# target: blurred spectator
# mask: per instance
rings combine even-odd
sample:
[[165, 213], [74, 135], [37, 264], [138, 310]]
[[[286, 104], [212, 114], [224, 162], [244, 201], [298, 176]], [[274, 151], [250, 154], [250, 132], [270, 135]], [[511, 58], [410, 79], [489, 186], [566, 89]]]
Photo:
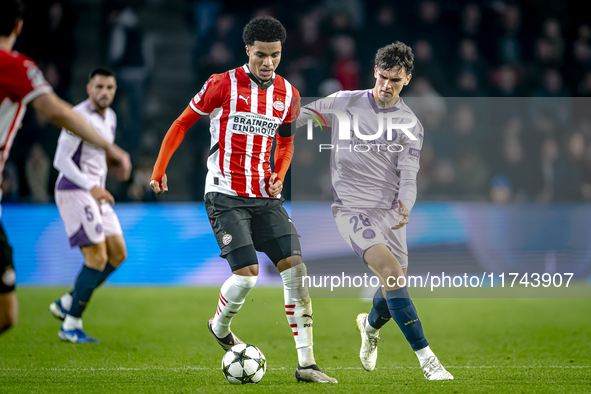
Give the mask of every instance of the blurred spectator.
[[539, 197], [542, 202], [549, 203], [553, 201], [555, 192], [556, 176], [555, 163], [560, 154], [557, 142], [553, 138], [548, 138], [543, 141], [541, 152], [541, 167], [543, 179], [543, 187]]
[[455, 89], [452, 90], [450, 95], [457, 97], [480, 97], [487, 96], [485, 92], [481, 87], [481, 81], [477, 75], [471, 72], [461, 72], [456, 79], [456, 84]]
[[42, 0], [44, 1], [26, 2], [25, 13], [26, 22], [15, 49], [26, 54], [35, 60], [58, 95], [63, 98], [67, 98], [68, 90], [71, 82], [72, 64], [76, 56], [76, 46], [74, 28], [77, 17], [76, 7], [68, 0]]
[[492, 55], [497, 64], [509, 64], [516, 65], [522, 63], [524, 59], [524, 49], [527, 45], [526, 37], [522, 33], [521, 9], [518, 4], [508, 4], [500, 2], [495, 2], [494, 5], [499, 16], [496, 30], [493, 34], [495, 38], [492, 47], [495, 51]]
[[486, 74], [486, 65], [479, 53], [479, 50], [476, 41], [469, 39], [464, 39], [459, 42], [458, 50], [457, 69], [457, 74], [467, 72], [475, 74], [480, 78], [483, 78]]
[[329, 95], [338, 91], [343, 90], [343, 87], [339, 81], [335, 79], [327, 79], [323, 81], [322, 82], [318, 89], [318, 95], [321, 97], [325, 97]]
[[452, 193], [455, 195], [465, 195], [474, 198], [484, 195], [487, 189], [488, 175], [488, 170], [482, 159], [475, 145], [465, 144], [460, 148], [455, 156], [455, 176]]
[[131, 178], [132, 180], [128, 188], [127, 192], [129, 200], [138, 202], [143, 201], [155, 201], [156, 198], [154, 193], [149, 185], [150, 178], [152, 173], [153, 162], [153, 158], [149, 156], [143, 156], [138, 160], [138, 164], [134, 167]]
[[583, 200], [583, 161], [585, 153], [585, 141], [582, 133], [573, 133], [565, 139], [565, 154], [559, 156], [555, 164], [553, 201], [568, 201], [575, 202]]
[[469, 3], [464, 6], [461, 12], [460, 18], [458, 39], [463, 38], [469, 38], [482, 45], [483, 36], [482, 21], [482, 10], [476, 3]]
[[345, 90], [355, 90], [359, 88], [359, 81], [360, 66], [355, 56], [356, 48], [355, 42], [350, 36], [342, 35], [334, 38], [332, 42], [332, 47], [335, 57], [335, 61], [333, 68], [334, 77], [338, 80]]
[[446, 93], [447, 83], [447, 78], [442, 69], [441, 66], [434, 56], [432, 44], [426, 40], [420, 40], [415, 42], [412, 47], [415, 58], [414, 68], [413, 72], [416, 76], [427, 77], [431, 83], [432, 87], [440, 94]]
[[446, 25], [442, 17], [441, 7], [439, 3], [433, 0], [424, 0], [419, 2], [415, 20], [406, 24], [406, 36], [411, 37], [411, 42], [418, 41], [425, 41], [429, 43], [431, 47], [432, 57], [440, 61], [446, 61], [450, 53], [445, 49], [449, 46], [450, 38], [449, 29], [445, 27]]
[[580, 84], [584, 82], [587, 78], [588, 73], [591, 68], [591, 27], [588, 25], [582, 25], [578, 30], [578, 36], [572, 46], [572, 59], [570, 67], [570, 71], [567, 75], [570, 86], [578, 91], [579, 95], [584, 96], [590, 94], [584, 94], [585, 89], [581, 90]]
[[5, 164], [3, 171], [2, 181], [0, 186], [2, 190], [2, 203], [11, 202], [17, 202], [19, 198], [19, 191], [20, 187], [19, 181], [18, 170], [16, 166], [12, 160], [8, 160]]
[[242, 43], [241, 32], [234, 16], [230, 14], [223, 14], [217, 20], [214, 27], [207, 32], [205, 36], [199, 39], [199, 43], [196, 54], [196, 61], [197, 79], [204, 82], [211, 74], [224, 72], [231, 68], [236, 67], [235, 53], [245, 52]]
[[498, 175], [493, 177], [491, 181], [490, 194], [490, 199], [494, 204], [501, 205], [505, 205], [511, 202], [512, 198], [512, 183], [506, 176]]
[[564, 88], [561, 75], [556, 69], [548, 69], [544, 74], [540, 89], [536, 90], [533, 97], [530, 100], [530, 116], [533, 123], [542, 113], [549, 114], [558, 121], [561, 125], [565, 127], [569, 126], [572, 121], [572, 106], [571, 99], [568, 91]]
[[[112, 25], [109, 38], [108, 57], [108, 63], [116, 74], [118, 89], [114, 104], [114, 108], [118, 115], [120, 128], [121, 144], [123, 148], [133, 154], [138, 144], [143, 125], [142, 120], [143, 116], [142, 105], [146, 86], [153, 63], [153, 51], [152, 44], [145, 37], [139, 23], [139, 19], [132, 7], [122, 4], [122, 8], [113, 10], [109, 16], [109, 20]], [[123, 105], [125, 99], [126, 106]]]
[[32, 146], [26, 161], [25, 168], [27, 183], [29, 188], [31, 201], [38, 203], [45, 203], [50, 201], [50, 196], [48, 192], [48, 188], [50, 173], [52, 166], [52, 162], [43, 148], [38, 142]]

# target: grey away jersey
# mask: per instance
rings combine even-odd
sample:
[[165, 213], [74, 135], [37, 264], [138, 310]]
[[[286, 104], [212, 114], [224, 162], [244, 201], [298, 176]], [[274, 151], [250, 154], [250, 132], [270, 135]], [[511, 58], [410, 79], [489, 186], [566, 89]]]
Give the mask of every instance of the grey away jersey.
[[[311, 115], [318, 117], [311, 109], [321, 114], [331, 128], [331, 138], [332, 144], [330, 164], [331, 168], [331, 180], [335, 203], [349, 207], [390, 209], [397, 207], [401, 170], [418, 172], [420, 152], [422, 146], [424, 133], [422, 126], [410, 108], [400, 99], [395, 106], [385, 109], [378, 107], [374, 100], [371, 89], [370, 90], [340, 91], [303, 107], [297, 122], [298, 127], [306, 125], [309, 119], [313, 119]], [[337, 114], [330, 113], [331, 110], [338, 110], [349, 119], [349, 138], [340, 140], [340, 134], [346, 134], [346, 130], [338, 130], [342, 126]], [[404, 133], [401, 126], [393, 129], [389, 141], [386, 133], [388, 122], [392, 125], [411, 124], [413, 117], [416, 121], [413, 127], [404, 128], [417, 139], [412, 139]], [[381, 121], [383, 132], [374, 140], [365, 140], [355, 135], [354, 129], [358, 123], [357, 131], [363, 136], [376, 135], [380, 127]]]

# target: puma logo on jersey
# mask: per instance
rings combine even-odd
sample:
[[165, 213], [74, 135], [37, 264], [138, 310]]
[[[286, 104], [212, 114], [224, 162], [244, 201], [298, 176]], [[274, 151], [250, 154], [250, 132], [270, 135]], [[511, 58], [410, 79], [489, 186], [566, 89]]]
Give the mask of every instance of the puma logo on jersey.
[[250, 97], [251, 96], [247, 96], [246, 99], [244, 96], [240, 95], [239, 94], [239, 98], [244, 100], [248, 106], [248, 100]]

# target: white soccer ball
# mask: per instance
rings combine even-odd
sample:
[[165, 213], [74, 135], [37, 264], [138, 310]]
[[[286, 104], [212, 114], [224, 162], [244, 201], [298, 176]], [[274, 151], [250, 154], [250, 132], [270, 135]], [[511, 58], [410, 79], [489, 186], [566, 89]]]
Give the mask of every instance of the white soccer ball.
[[222, 371], [226, 379], [233, 384], [255, 384], [261, 381], [266, 371], [266, 359], [262, 352], [255, 346], [248, 344], [239, 344], [232, 347], [224, 356], [222, 360]]

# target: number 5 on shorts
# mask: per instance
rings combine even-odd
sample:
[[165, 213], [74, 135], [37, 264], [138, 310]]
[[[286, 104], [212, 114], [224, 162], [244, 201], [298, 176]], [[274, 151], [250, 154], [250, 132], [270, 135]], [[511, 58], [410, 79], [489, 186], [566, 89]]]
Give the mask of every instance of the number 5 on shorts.
[[92, 221], [94, 218], [93, 212], [92, 211], [91, 206], [87, 205], [84, 209], [86, 214], [86, 217], [88, 221]]

